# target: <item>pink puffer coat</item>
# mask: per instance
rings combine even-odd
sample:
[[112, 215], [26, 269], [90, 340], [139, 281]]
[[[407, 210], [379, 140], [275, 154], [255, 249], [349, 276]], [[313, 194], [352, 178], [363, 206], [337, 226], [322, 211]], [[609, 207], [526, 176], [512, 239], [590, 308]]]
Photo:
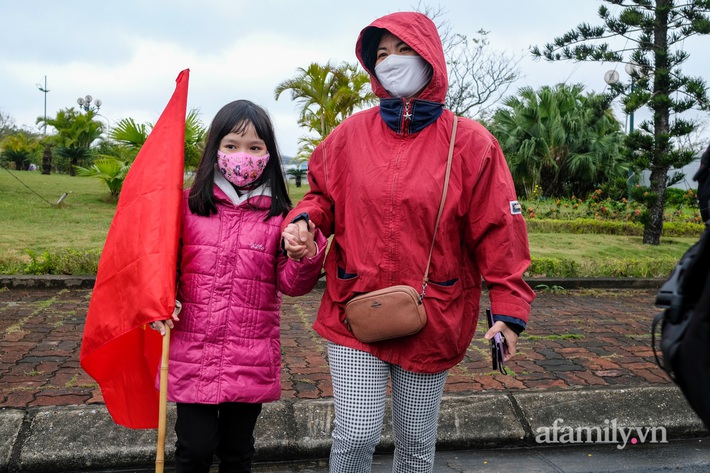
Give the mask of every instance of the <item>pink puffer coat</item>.
[[280, 317], [281, 293], [293, 296], [303, 295], [313, 289], [319, 277], [325, 253], [326, 240], [321, 233], [317, 233], [318, 254], [312, 258], [305, 258], [300, 262], [286, 258], [280, 251], [282, 217], [273, 217], [265, 222], [271, 199], [262, 195], [236, 207], [216, 185], [214, 191], [219, 214], [205, 217], [192, 214], [187, 205], [187, 190], [184, 196], [182, 216], [182, 241], [178, 300], [182, 302], [183, 309], [172, 333], [170, 354], [168, 399], [175, 402], [213, 404], [225, 402], [267, 402], [277, 400], [281, 394], [280, 377], [281, 356], [280, 339]]

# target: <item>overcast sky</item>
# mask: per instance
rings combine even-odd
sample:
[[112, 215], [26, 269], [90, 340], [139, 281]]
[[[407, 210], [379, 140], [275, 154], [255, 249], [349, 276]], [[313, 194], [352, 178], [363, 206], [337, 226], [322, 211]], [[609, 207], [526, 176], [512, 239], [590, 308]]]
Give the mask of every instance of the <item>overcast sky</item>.
[[[282, 81], [295, 75], [298, 67], [306, 67], [312, 62], [340, 61], [355, 62], [354, 45], [360, 30], [374, 19], [391, 12], [411, 10], [419, 4], [416, 0], [362, 0], [343, 2], [320, 0], [170, 0], [1, 0], [0, 5], [0, 111], [12, 117], [18, 125], [37, 130], [36, 119], [44, 115], [44, 93], [38, 89], [47, 77], [47, 116], [54, 117], [59, 109], [76, 106], [76, 99], [89, 94], [103, 102], [100, 112], [110, 125], [128, 116], [139, 122], [156, 122], [173, 91], [179, 71], [190, 68], [188, 109], [197, 108], [206, 126], [220, 107], [235, 99], [246, 98], [266, 107], [273, 119], [281, 152], [289, 156], [295, 156], [302, 131], [297, 125], [297, 107], [287, 92], [275, 101], [274, 88]], [[491, 49], [526, 55], [520, 66], [523, 77], [512, 86], [511, 93], [523, 86], [537, 87], [563, 82], [584, 84], [588, 90], [600, 92], [605, 88], [604, 72], [616, 68], [624, 81], [627, 77], [621, 65], [534, 61], [528, 55], [530, 45], [542, 45], [583, 22], [602, 24], [596, 13], [601, 0], [451, 0], [424, 2], [432, 8], [441, 7], [454, 32], [473, 36], [480, 28], [490, 31]], [[710, 37], [688, 39], [683, 47], [692, 54], [683, 69], [688, 74], [710, 78]]]

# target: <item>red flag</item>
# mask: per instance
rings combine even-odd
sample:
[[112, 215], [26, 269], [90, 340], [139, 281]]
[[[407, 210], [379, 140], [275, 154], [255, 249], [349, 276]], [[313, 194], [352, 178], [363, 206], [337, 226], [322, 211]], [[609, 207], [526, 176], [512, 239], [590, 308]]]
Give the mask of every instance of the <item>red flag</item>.
[[126, 177], [100, 259], [96, 281], [88, 309], [80, 355], [81, 367], [99, 383], [108, 410], [116, 423], [132, 428], [158, 428], [159, 394], [154, 386], [161, 356], [161, 335], [145, 325], [153, 321], [166, 319], [172, 314], [175, 303], [178, 248], [184, 168], [184, 141], [189, 69], [180, 72], [174, 94], [139, 152]]

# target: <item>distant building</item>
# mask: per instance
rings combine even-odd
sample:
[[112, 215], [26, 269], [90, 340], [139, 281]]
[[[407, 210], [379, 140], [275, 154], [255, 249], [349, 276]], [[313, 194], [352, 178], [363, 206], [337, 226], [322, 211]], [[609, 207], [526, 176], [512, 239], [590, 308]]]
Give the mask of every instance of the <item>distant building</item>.
[[[694, 161], [683, 167], [680, 171], [685, 175], [684, 179], [670, 187], [686, 190], [691, 189], [697, 189], [697, 183], [693, 181], [693, 177], [698, 170], [700, 155], [699, 155]], [[641, 180], [640, 184], [643, 186], [650, 186], [650, 170], [644, 170], [641, 174]], [[669, 171], [668, 175], [671, 176], [679, 170], [672, 168]]]

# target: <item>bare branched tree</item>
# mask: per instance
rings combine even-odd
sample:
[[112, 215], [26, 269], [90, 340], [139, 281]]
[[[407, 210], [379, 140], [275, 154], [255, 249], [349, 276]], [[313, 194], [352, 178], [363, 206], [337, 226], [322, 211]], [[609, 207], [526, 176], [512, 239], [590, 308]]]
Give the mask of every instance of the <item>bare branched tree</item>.
[[17, 131], [17, 127], [14, 119], [10, 115], [0, 111], [0, 139]]
[[483, 29], [476, 32], [474, 37], [454, 32], [449, 21], [445, 18], [446, 12], [442, 7], [433, 8], [420, 2], [415, 10], [425, 14], [434, 21], [441, 37], [448, 69], [449, 85], [445, 106], [458, 115], [473, 118], [483, 118], [499, 101], [507, 92], [510, 86], [518, 79], [522, 77], [519, 66], [524, 54], [513, 54], [492, 49], [488, 36], [490, 32]]

